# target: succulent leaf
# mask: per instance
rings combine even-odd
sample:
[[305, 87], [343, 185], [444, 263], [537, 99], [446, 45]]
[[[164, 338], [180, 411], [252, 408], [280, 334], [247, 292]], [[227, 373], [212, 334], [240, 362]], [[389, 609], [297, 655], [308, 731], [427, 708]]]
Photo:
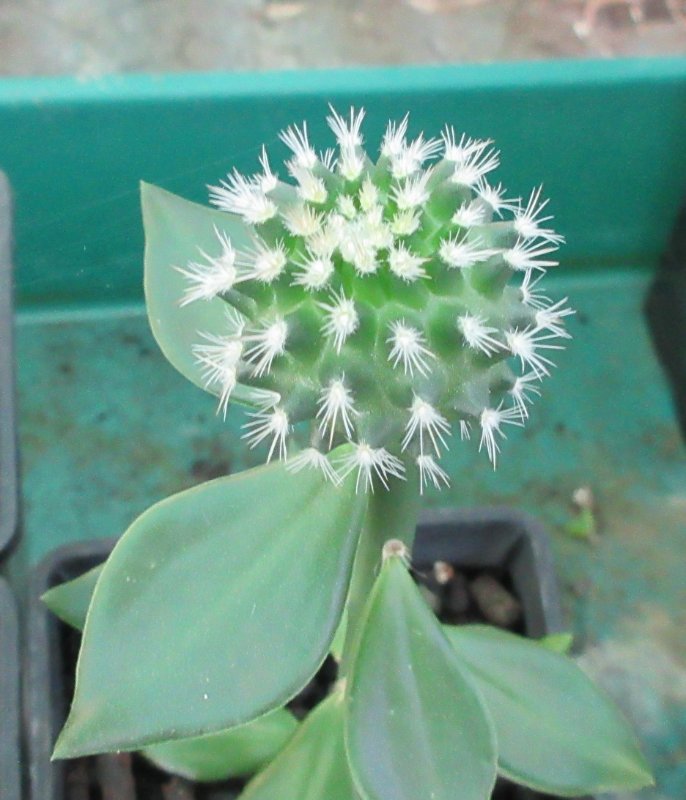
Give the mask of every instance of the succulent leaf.
[[294, 716], [286, 708], [278, 708], [250, 723], [218, 733], [187, 739], [182, 739], [165, 742], [145, 748], [142, 753], [147, 759], [165, 771], [199, 782], [210, 782], [252, 774], [269, 763], [289, 740], [299, 726]]
[[[297, 720], [284, 707], [270, 712], [251, 723], [217, 733], [185, 739], [178, 739], [150, 746], [143, 751], [144, 756], [164, 770], [197, 781], [215, 781], [256, 772], [271, 761], [297, 728]], [[42, 598], [50, 610], [65, 622], [78, 630], [82, 631], [95, 586], [103, 569], [102, 563], [74, 579], [52, 588]]]
[[56, 758], [139, 747], [216, 732], [251, 721], [284, 704], [307, 683], [324, 659], [340, 621], [367, 501], [355, 492], [353, 478], [336, 487], [315, 470], [304, 471], [297, 481], [288, 480], [284, 464], [274, 464], [197, 486], [162, 501], [140, 516], [118, 542], [98, 578], [84, 629], [71, 712], [56, 746]]
[[310, 713], [284, 748], [268, 766], [254, 777], [241, 795], [241, 800], [341, 800], [356, 800], [357, 794], [354, 790], [345, 753], [342, 697], [340, 692], [334, 692]]
[[53, 587], [44, 594], [41, 599], [52, 612], [61, 620], [77, 630], [82, 631], [94, 589], [102, 571], [104, 564], [99, 564], [76, 578]]
[[500, 772], [515, 781], [542, 792], [563, 796], [574, 796], [643, 788], [653, 782], [650, 770], [638, 748], [634, 735], [614, 704], [602, 693], [572, 660], [539, 643], [491, 627], [476, 626], [444, 626], [444, 630], [458, 657], [476, 684], [494, 722], [498, 743], [498, 762]]
[[396, 539], [384, 545], [386, 558], [369, 600], [364, 626], [346, 689], [346, 744], [353, 780], [364, 800], [415, 800], [420, 797], [448, 800], [458, 796], [464, 800], [483, 800], [490, 795], [496, 776], [496, 741], [492, 722], [478, 691], [446, 638], [438, 621], [423, 599], [404, 562], [408, 549]]

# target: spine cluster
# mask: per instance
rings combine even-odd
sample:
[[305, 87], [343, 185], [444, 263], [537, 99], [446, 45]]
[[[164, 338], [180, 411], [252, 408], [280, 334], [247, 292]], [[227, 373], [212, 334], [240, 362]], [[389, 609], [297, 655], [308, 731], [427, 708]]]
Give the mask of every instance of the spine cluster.
[[[179, 269], [187, 280], [182, 305], [222, 297], [227, 308], [225, 331], [199, 332], [194, 354], [203, 369], [207, 388], [219, 396], [219, 411], [225, 414], [236, 383], [251, 385], [261, 405], [244, 426], [244, 437], [251, 447], [265, 444], [268, 458], [284, 458], [294, 472], [315, 467], [333, 481], [354, 471], [360, 492], [403, 478], [410, 459], [419, 467], [420, 487], [448, 485], [448, 476], [438, 463], [455, 435], [468, 440], [474, 432], [494, 466], [506, 425], [523, 425], [540, 384], [553, 367], [552, 356], [568, 336], [564, 322], [572, 312], [564, 299], [553, 303], [538, 287], [563, 238], [553, 230], [539, 188], [523, 203], [486, 179], [500, 161], [490, 141], [458, 136], [447, 126], [439, 138], [407, 138], [408, 118], [388, 124], [376, 162], [363, 150], [362, 124], [365, 112], [352, 109], [347, 119], [332, 110], [327, 120], [338, 146], [319, 154], [311, 145], [306, 125], [286, 129], [280, 136], [292, 154], [284, 166], [291, 180], [283, 183], [273, 171], [263, 147], [260, 172], [247, 178], [235, 171], [210, 192], [216, 207], [241, 218], [251, 233], [251, 245], [239, 247], [217, 226], [216, 250]], [[307, 420], [311, 426], [310, 447], [293, 452], [292, 426]], [[326, 454], [344, 441], [353, 444], [346, 456], [333, 465]]]

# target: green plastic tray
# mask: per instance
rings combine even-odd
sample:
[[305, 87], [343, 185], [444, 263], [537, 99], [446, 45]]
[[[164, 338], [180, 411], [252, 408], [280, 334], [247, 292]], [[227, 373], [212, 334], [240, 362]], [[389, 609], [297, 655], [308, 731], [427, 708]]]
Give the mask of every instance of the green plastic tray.
[[[513, 192], [526, 193], [534, 182], [543, 181], [560, 229], [568, 239], [560, 269], [547, 281], [551, 294], [567, 294], [578, 312], [570, 326], [574, 339], [524, 431], [511, 433], [496, 473], [470, 445], [453, 445], [451, 471], [456, 477], [451, 490], [428, 497], [430, 506], [507, 504], [536, 514], [553, 529], [568, 616], [592, 670], [601, 675], [637, 722], [649, 756], [658, 771], [659, 789], [641, 797], [683, 799], [686, 776], [683, 754], [686, 743], [686, 583], [683, 579], [683, 554], [686, 550], [686, 455], [668, 385], [657, 360], [643, 313], [644, 299], [686, 191], [686, 59], [235, 75], [135, 76], [97, 81], [51, 80], [0, 82], [0, 163], [15, 186], [16, 214], [20, 439], [24, 474], [23, 533], [11, 563], [12, 578], [20, 586], [28, 568], [49, 550], [70, 540], [119, 535], [135, 515], [155, 500], [208, 477], [247, 466], [262, 456], [245, 453], [239, 442], [240, 411], [224, 423], [215, 416], [215, 401], [182, 380], [162, 358], [150, 336], [141, 305], [142, 245], [137, 182], [143, 178], [196, 200], [233, 165], [251, 171], [264, 140], [279, 161], [278, 128], [307, 117], [313, 140], [326, 144], [325, 105], [364, 104], [368, 109], [367, 140], [376, 141], [388, 119], [411, 111], [413, 131], [437, 132], [446, 120], [474, 135], [494, 137], [504, 156], [500, 177]], [[572, 492], [583, 484], [591, 486], [597, 499], [598, 536], [592, 543], [569, 535]]]

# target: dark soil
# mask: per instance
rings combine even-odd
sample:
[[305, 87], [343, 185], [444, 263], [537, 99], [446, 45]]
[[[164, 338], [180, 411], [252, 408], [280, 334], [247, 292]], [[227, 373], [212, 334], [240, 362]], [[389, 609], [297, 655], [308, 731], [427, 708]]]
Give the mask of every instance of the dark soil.
[[197, 784], [178, 777], [174, 777], [154, 767], [140, 756], [123, 753], [73, 760], [68, 763], [66, 778], [66, 795], [69, 800], [236, 800], [244, 785], [244, 781], [236, 780], [204, 784]]
[[517, 633], [523, 633], [523, 619], [521, 605], [513, 592], [509, 576], [505, 570], [459, 568], [443, 561], [426, 567], [415, 567], [415, 578], [422, 587], [422, 591], [427, 601], [442, 622], [450, 624], [460, 624], [477, 623], [488, 624]]
[[[113, 754], [68, 761], [66, 768], [65, 800], [236, 800], [247, 781], [233, 780], [207, 784], [190, 782], [159, 770], [137, 754]], [[415, 567], [414, 575], [429, 603], [441, 621], [452, 624], [477, 623], [493, 624], [517, 633], [523, 632], [522, 608], [513, 591], [507, 572], [500, 570], [466, 569], [439, 562], [433, 565]], [[297, 718], [302, 718], [326, 696], [336, 679], [336, 662], [329, 656], [315, 677], [288, 705]], [[61, 626], [61, 641], [64, 668], [65, 710], [73, 691], [74, 671], [81, 635], [66, 626]], [[491, 800], [544, 800], [542, 795], [522, 795], [520, 789], [505, 781], [499, 782]]]

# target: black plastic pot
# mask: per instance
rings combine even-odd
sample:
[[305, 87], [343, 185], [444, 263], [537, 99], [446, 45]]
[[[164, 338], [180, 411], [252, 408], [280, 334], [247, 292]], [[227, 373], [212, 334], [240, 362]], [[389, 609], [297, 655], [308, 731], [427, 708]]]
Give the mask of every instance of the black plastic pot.
[[[11, 243], [11, 202], [9, 184], [4, 174], [0, 171], [0, 560], [15, 536], [17, 525], [17, 465], [14, 408], [14, 390]], [[14, 598], [7, 583], [0, 578], [0, 797], [4, 800], [21, 800], [20, 765], [19, 687], [19, 649], [17, 612]]]
[[[501, 573], [522, 605], [524, 633], [533, 637], [559, 631], [561, 622], [559, 601], [547, 536], [538, 523], [530, 517], [505, 509], [477, 509], [468, 511], [438, 511], [425, 514], [420, 524], [413, 556], [413, 566], [420, 572], [429, 571], [435, 561], [447, 561], [462, 568], [489, 569]], [[78, 575], [105, 559], [114, 545], [111, 541], [97, 540], [64, 547], [52, 553], [37, 567], [31, 579], [28, 613], [27, 647], [25, 657], [25, 722], [28, 735], [28, 751], [31, 800], [65, 800], [65, 771], [63, 762], [50, 762], [51, 749], [66, 715], [69, 699], [62, 671], [67, 628], [50, 614], [38, 598], [49, 588]], [[540, 800], [540, 795], [518, 788], [509, 796], [521, 800]]]
[[12, 296], [11, 239], [11, 200], [9, 184], [4, 174], [0, 171], [0, 557], [16, 534], [17, 524], [17, 496], [18, 486], [14, 406], [13, 321]]
[[523, 634], [535, 638], [562, 630], [562, 623], [558, 588], [547, 534], [539, 522], [530, 516], [505, 508], [476, 509], [455, 511], [451, 509], [424, 512], [418, 530], [413, 556], [413, 565], [421, 572], [437, 561], [444, 561], [465, 567], [496, 569], [504, 574], [523, 608]]
[[0, 578], [0, 797], [4, 800], [21, 800], [21, 774], [19, 708], [19, 648], [17, 614], [14, 598], [7, 583]]
[[686, 349], [685, 342], [686, 320], [686, 206], [684, 206], [677, 221], [673, 236], [668, 249], [656, 274], [646, 301], [646, 312], [657, 353], [669, 379], [683, 435], [686, 439]]

